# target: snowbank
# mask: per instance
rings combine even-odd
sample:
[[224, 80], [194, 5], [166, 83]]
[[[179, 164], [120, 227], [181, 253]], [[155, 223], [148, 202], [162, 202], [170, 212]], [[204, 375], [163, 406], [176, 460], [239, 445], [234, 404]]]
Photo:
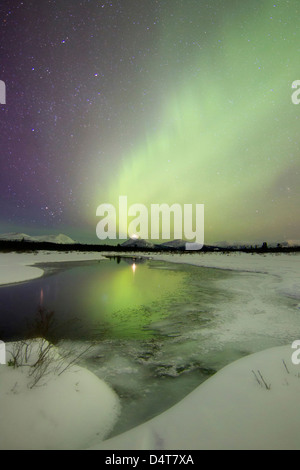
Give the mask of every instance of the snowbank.
[[150, 421], [128, 432], [102, 443], [93, 449], [134, 450], [146, 449], [151, 450], [230, 450], [249, 449], [274, 450], [285, 449], [300, 450], [300, 410], [298, 403], [300, 392], [300, 367], [292, 364], [291, 358], [293, 351], [290, 346], [271, 349], [242, 359], [228, 366], [207, 381], [174, 407]]
[[[291, 362], [292, 348], [288, 346], [273, 349], [250, 356], [228, 366], [206, 382], [173, 408], [150, 421], [122, 435], [98, 444], [96, 448], [117, 450], [128, 449], [172, 450], [197, 449], [300, 449], [300, 411], [297, 401], [300, 391], [300, 366], [294, 366]], [[87, 448], [101, 442], [115, 421], [118, 400], [108, 387], [84, 369], [69, 370], [59, 377], [55, 376], [45, 387], [38, 387], [28, 391], [25, 370], [0, 366], [0, 430], [1, 434], [0, 449], [21, 448]], [[260, 254], [233, 253], [229, 255], [218, 253], [196, 253], [179, 255], [148, 255], [153, 259], [242, 272], [269, 274], [271, 281], [260, 288], [271, 291], [275, 290], [296, 299], [300, 299], [300, 271], [299, 254]], [[32, 266], [36, 263], [101, 260], [105, 254], [49, 253], [41, 252], [37, 254], [0, 254], [0, 284], [8, 284], [33, 279], [43, 275], [43, 270]], [[258, 308], [254, 288], [252, 301], [245, 306], [239, 305], [240, 310], [252, 308], [254, 313]], [[228, 289], [246, 288], [240, 275], [242, 285], [231, 283]]]
[[[26, 364], [24, 347], [21, 354], [23, 366], [15, 369], [6, 365], [0, 366], [0, 450], [41, 450], [82, 449], [94, 442], [102, 441], [112, 429], [117, 419], [119, 412], [119, 401], [115, 393], [102, 381], [89, 371], [77, 366], [72, 366], [59, 375], [69, 363], [61, 360], [53, 348], [46, 355], [51, 360], [42, 375], [41, 380], [32, 388], [37, 376], [29, 376], [33, 369], [28, 366], [34, 364], [38, 357], [37, 353], [42, 340], [32, 342], [33, 348], [29, 354], [29, 358]], [[7, 351], [14, 351], [20, 343], [12, 343], [7, 345]], [[13, 356], [7, 352], [7, 362]]]
[[41, 269], [33, 266], [34, 264], [43, 263], [75, 262], [101, 260], [105, 258], [98, 253], [80, 253], [72, 252], [68, 253], [50, 252], [42, 252], [42, 251], [34, 254], [28, 253], [21, 254], [17, 253], [0, 253], [0, 285], [5, 285], [27, 281], [42, 277], [45, 272]]
[[217, 253], [204, 253], [199, 253], [191, 254], [173, 255], [167, 254], [150, 256], [154, 259], [157, 260], [183, 264], [188, 264], [201, 267], [215, 268], [219, 269], [257, 273], [269, 274], [277, 277], [280, 281], [279, 288], [280, 292], [300, 299], [300, 253], [292, 253], [288, 254], [282, 253], [274, 254], [270, 253], [264, 254], [254, 254], [239, 252], [234, 252], [229, 254]]
[[[170, 254], [141, 254], [140, 256], [156, 260], [184, 264], [188, 264], [196, 266], [228, 270], [248, 272], [270, 274], [277, 277], [280, 281], [279, 289], [284, 294], [292, 296], [300, 299], [300, 254], [258, 254], [236, 253], [227, 254], [219, 253], [201, 253], [176, 255]], [[21, 254], [17, 253], [0, 253], [0, 285], [4, 285], [32, 280], [43, 276], [43, 270], [34, 266], [35, 264], [44, 263], [75, 262], [101, 260], [105, 259], [105, 255], [111, 255], [122, 256], [122, 253], [80, 253], [72, 252], [68, 253], [50, 252], [38, 252], [34, 254], [28, 253]], [[129, 256], [127, 252], [123, 255]]]

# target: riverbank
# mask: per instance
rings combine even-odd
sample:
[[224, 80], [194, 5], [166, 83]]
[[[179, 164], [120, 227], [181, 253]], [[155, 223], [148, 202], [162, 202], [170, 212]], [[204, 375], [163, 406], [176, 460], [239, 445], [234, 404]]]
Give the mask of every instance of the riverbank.
[[[150, 421], [113, 439], [100, 443], [100, 436], [95, 447], [95, 439], [88, 440], [87, 445], [77, 443], [77, 447], [84, 448], [93, 446], [97, 449], [157, 449], [261, 449], [299, 449], [300, 416], [297, 410], [297, 397], [299, 393], [300, 369], [291, 363], [291, 344], [283, 347], [273, 348], [247, 357], [227, 366], [172, 408]], [[216, 341], [225, 342], [226, 335], [240, 337], [240, 327], [248, 332], [252, 328], [262, 333], [273, 328], [272, 334], [280, 333], [286, 322], [285, 317], [281, 319], [280, 310], [283, 306], [270, 302], [270, 295], [275, 292], [292, 299], [293, 306], [290, 312], [296, 326], [299, 309], [300, 287], [300, 273], [299, 254], [257, 254], [233, 253], [229, 255], [218, 253], [197, 253], [177, 255], [147, 255], [150, 259], [233, 271], [234, 278], [220, 281], [223, 287], [237, 294], [234, 301], [227, 305], [230, 310], [230, 322], [213, 334]], [[0, 254], [0, 281], [3, 285], [34, 279], [43, 275], [43, 270], [35, 264], [91, 261], [104, 259], [103, 254], [51, 253], [42, 252], [37, 254]], [[28, 405], [19, 392], [17, 408], [8, 403], [6, 409], [10, 420], [17, 422], [22, 415], [22, 403], [28, 411], [33, 404]], [[288, 335], [299, 339], [295, 327]], [[219, 316], [224, 318], [224, 304]], [[14, 427], [9, 438], [13, 443]], [[280, 342], [275, 344], [287, 344], [282, 337]], [[268, 314], [264, 318], [261, 314], [262, 310]], [[39, 417], [35, 415], [38, 428]], [[15, 413], [19, 418], [15, 421]], [[59, 446], [55, 440], [54, 446]], [[62, 444], [69, 445], [69, 441]]]
[[53, 346], [42, 339], [6, 344], [7, 365], [0, 365], [0, 450], [73, 450], [84, 448], [94, 442], [102, 441], [111, 431], [118, 417], [120, 410], [119, 398], [111, 388], [88, 370], [73, 364], [66, 358], [61, 357]]
[[298, 404], [300, 389], [300, 366], [293, 365], [291, 360], [292, 352], [291, 345], [271, 349], [249, 356], [229, 365], [209, 379], [174, 407], [150, 421], [128, 432], [106, 441], [92, 449], [95, 450], [222, 450], [300, 450], [300, 410]]
[[[279, 288], [282, 293], [300, 299], [300, 253], [284, 254], [251, 254], [238, 252], [234, 252], [229, 254], [217, 253], [200, 253], [189, 254], [187, 253], [177, 255], [175, 254], [132, 254], [132, 257], [139, 256], [155, 260], [183, 264], [188, 264], [201, 267], [213, 268], [236, 271], [270, 274], [279, 278], [280, 282]], [[122, 253], [84, 253], [70, 252], [66, 253], [54, 252], [37, 252], [35, 253], [0, 253], [0, 286], [32, 280], [43, 276], [44, 272], [40, 267], [36, 267], [35, 264], [52, 263], [75, 262], [82, 262], [98, 260], [103, 260], [106, 256], [122, 256]], [[123, 253], [124, 256], [129, 257], [128, 253]]]
[[68, 252], [70, 253], [50, 252], [20, 253], [16, 253], [0, 253], [0, 286], [24, 282], [40, 278], [44, 275], [44, 271], [39, 267], [35, 267], [36, 264], [50, 263], [79, 262], [85, 262], [87, 261], [102, 260], [106, 258], [98, 253], [86, 253]]

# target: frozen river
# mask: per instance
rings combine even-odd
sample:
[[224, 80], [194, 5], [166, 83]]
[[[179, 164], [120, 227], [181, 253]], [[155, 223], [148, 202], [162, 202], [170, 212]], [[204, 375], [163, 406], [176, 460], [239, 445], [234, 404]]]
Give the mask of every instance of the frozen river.
[[300, 334], [299, 309], [296, 300], [279, 294], [276, 288], [276, 278], [266, 274], [228, 271], [154, 261], [116, 258], [96, 263], [48, 265], [43, 278], [18, 285], [0, 288], [1, 321], [0, 326], [0, 338], [7, 341], [25, 338], [36, 329], [39, 308], [44, 314], [54, 312], [47, 335], [49, 339], [59, 345], [61, 351], [69, 351], [74, 358], [91, 345], [89, 349], [80, 362], [113, 387], [121, 399], [122, 414], [113, 434], [118, 434], [157, 415], [179, 401], [222, 367], [250, 353], [290, 343]]

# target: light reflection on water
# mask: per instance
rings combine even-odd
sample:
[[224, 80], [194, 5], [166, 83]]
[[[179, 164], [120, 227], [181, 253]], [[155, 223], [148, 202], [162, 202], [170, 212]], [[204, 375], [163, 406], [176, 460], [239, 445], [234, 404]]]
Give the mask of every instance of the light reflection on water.
[[48, 334], [48, 339], [57, 343], [60, 349], [69, 351], [76, 357], [89, 346], [93, 346], [80, 363], [112, 386], [120, 397], [123, 411], [114, 434], [124, 431], [153, 417], [176, 403], [223, 366], [247, 354], [292, 341], [298, 328], [298, 319], [295, 315], [293, 301], [278, 296], [270, 284], [270, 277], [261, 274], [239, 273], [135, 259], [118, 259], [78, 265], [47, 266], [48, 275], [43, 278], [19, 285], [0, 288], [0, 338], [5, 341], [24, 338], [35, 322], [38, 310], [42, 309], [45, 317], [53, 311], [55, 321]]
[[[0, 333], [5, 341], [24, 338], [30, 326], [34, 323], [40, 306], [48, 312], [54, 312], [55, 323], [49, 334], [49, 339], [56, 341], [64, 339], [101, 341], [107, 339], [147, 339], [157, 335], [157, 329], [153, 330], [150, 325], [156, 324], [193, 302], [206, 304], [206, 297], [215, 294], [214, 302], [217, 302], [217, 288], [213, 289], [210, 285], [212, 280], [227, 277], [221, 271], [196, 268], [135, 259], [123, 259], [117, 258], [117, 262], [111, 260], [85, 265], [64, 265], [53, 272], [53, 266], [46, 267], [46, 273], [52, 273], [34, 281], [0, 289], [1, 315]], [[193, 288], [193, 282], [197, 284], [198, 289]]]
[[[56, 327], [50, 332], [51, 340], [68, 339], [87, 339], [99, 340], [117, 337], [148, 337], [152, 334], [144, 329], [152, 322], [161, 318], [159, 307], [159, 302], [172, 296], [176, 297], [179, 288], [184, 282], [185, 275], [183, 271], [170, 270], [168, 274], [157, 269], [153, 269], [153, 265], [137, 260], [128, 259], [124, 260], [118, 259], [117, 264], [113, 260], [81, 266], [81, 265], [64, 266], [50, 276], [16, 286], [4, 287], [0, 289], [1, 314], [0, 334], [6, 341], [25, 337], [29, 325], [33, 324], [39, 307], [55, 312]], [[53, 270], [53, 265], [45, 270]], [[163, 316], [169, 313], [164, 311]]]
[[110, 384], [121, 398], [123, 411], [117, 432], [127, 429], [155, 415], [175, 403], [213, 373], [198, 356], [198, 341], [188, 339], [188, 331], [204, 327], [213, 322], [213, 311], [209, 304], [223, 300], [217, 287], [212, 286], [214, 280], [227, 278], [230, 274], [219, 271], [134, 259], [116, 259], [85, 265], [62, 265], [57, 271], [57, 266], [48, 266], [48, 276], [31, 282], [0, 289], [1, 316], [0, 335], [6, 341], [24, 338], [35, 322], [38, 309], [44, 309], [43, 314], [54, 312], [54, 324], [48, 333], [48, 339], [58, 343], [60, 350], [73, 351], [74, 357], [92, 343], [93, 347], [81, 363]]

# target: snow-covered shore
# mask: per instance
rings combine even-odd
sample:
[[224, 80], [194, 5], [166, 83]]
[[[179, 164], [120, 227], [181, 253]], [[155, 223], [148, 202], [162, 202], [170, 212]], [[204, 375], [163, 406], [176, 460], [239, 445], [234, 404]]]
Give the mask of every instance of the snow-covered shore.
[[[280, 286], [278, 286], [282, 293], [293, 297], [300, 298], [300, 254], [259, 254], [237, 253], [227, 254], [217, 253], [201, 253], [176, 255], [170, 254], [159, 254], [139, 255], [156, 260], [211, 268], [238, 271], [269, 274], [280, 278]], [[76, 262], [100, 260], [105, 259], [105, 255], [114, 256], [122, 256], [122, 253], [85, 253], [71, 252], [67, 253], [53, 252], [38, 252], [34, 254], [26, 253], [0, 253], [0, 285], [4, 285], [32, 280], [43, 276], [43, 269], [34, 266], [37, 264], [68, 262]], [[127, 252], [123, 255], [129, 256]]]
[[[97, 449], [131, 450], [136, 449], [164, 450], [213, 449], [300, 449], [300, 413], [297, 406], [297, 400], [300, 390], [300, 366], [293, 365], [291, 359], [293, 351], [290, 345], [263, 351], [239, 360], [226, 367], [171, 409], [148, 422], [134, 429], [101, 444]], [[259, 255], [260, 254], [233, 253], [229, 255], [218, 253], [206, 253], [208, 254], [160, 255], [151, 256], [153, 259], [242, 272], [268, 274], [267, 288], [296, 299], [300, 299], [300, 271], [299, 254]], [[241, 278], [236, 289], [245, 289]], [[249, 305], [240, 305], [241, 309], [254, 307]], [[235, 289], [235, 285], [227, 285], [231, 290]]]
[[275, 348], [246, 357], [226, 367], [199, 387], [174, 407], [143, 425], [114, 438], [106, 441], [92, 449], [119, 450], [247, 450], [279, 450], [283, 449], [300, 450], [300, 410], [298, 404], [298, 399], [300, 392], [300, 366], [293, 365], [291, 360], [292, 352], [291, 346]]
[[[16, 368], [6, 365], [0, 365], [0, 450], [68, 450], [84, 448], [94, 442], [102, 441], [112, 429], [118, 417], [120, 404], [118, 398], [108, 385], [87, 370], [77, 366], [68, 367], [68, 362], [59, 357], [54, 348], [49, 351], [46, 350], [47, 346], [42, 340], [26, 341], [26, 346], [19, 343], [11, 343], [6, 345], [7, 353], [7, 364], [15, 357], [17, 349], [21, 346], [22, 350], [18, 357], [18, 363], [23, 359], [22, 364]], [[40, 366], [32, 367], [40, 356], [43, 356]], [[41, 379], [32, 387], [41, 374]], [[37, 352], [43, 347], [42, 355]]]
[[300, 253], [294, 253], [286, 254], [282, 253], [274, 254], [254, 254], [239, 252], [234, 252], [229, 254], [217, 253], [204, 253], [176, 255], [154, 255], [153, 259], [183, 264], [188, 264], [203, 267], [227, 270], [247, 272], [269, 274], [277, 277], [280, 281], [279, 289], [281, 293], [295, 297], [300, 299]]
[[[59, 419], [49, 425], [49, 415], [46, 409], [47, 421], [44, 420], [46, 391], [42, 399], [42, 389], [28, 390], [23, 387], [22, 374], [14, 377], [19, 371], [0, 367], [0, 375], [5, 369], [10, 375], [10, 382], [0, 379], [0, 396], [5, 382], [10, 388], [3, 392], [6, 398], [4, 410], [0, 399], [0, 413], [4, 428], [9, 423], [10, 434], [0, 443], [0, 448], [11, 448], [16, 437], [21, 436], [16, 427], [26, 434], [27, 421], [39, 434], [40, 426], [49, 429], [58, 426], [57, 439], [50, 444], [57, 448], [85, 448], [122, 450], [147, 449], [155, 450], [214, 449], [300, 449], [300, 413], [296, 404], [300, 389], [300, 366], [293, 365], [291, 361], [293, 350], [288, 345], [254, 354], [229, 365], [219, 372], [171, 409], [148, 422], [115, 438], [102, 442], [104, 435], [95, 439], [94, 424], [84, 417], [85, 409], [81, 416], [87, 433], [85, 439], [71, 443], [65, 441], [60, 443], [60, 439], [64, 440], [69, 428]], [[260, 254], [233, 253], [226, 255], [219, 253], [148, 255], [151, 259], [241, 272], [267, 274], [269, 281], [262, 285], [262, 289], [272, 289], [299, 302], [300, 296], [300, 271], [299, 254]], [[40, 263], [91, 261], [104, 259], [105, 253], [51, 253], [41, 252], [37, 254], [0, 254], [0, 286], [32, 279], [43, 276], [43, 270], [33, 265]], [[55, 380], [47, 389], [52, 397], [53, 413], [61, 396], [69, 398], [65, 391], [73, 388], [75, 398], [77, 380], [72, 382], [63, 374], [60, 381]], [[241, 275], [237, 286], [230, 279], [229, 289], [246, 289]], [[39, 447], [45, 449], [45, 433], [36, 439]], [[89, 384], [91, 379], [83, 368], [81, 383]], [[240, 304], [236, 307], [243, 309], [256, 308], [257, 304]], [[76, 401], [70, 399], [69, 415], [78, 414], [72, 411]], [[20, 382], [19, 394], [13, 393], [15, 384]], [[22, 445], [26, 448], [31, 448], [25, 437]], [[252, 283], [254, 297], [257, 284]], [[24, 407], [29, 412], [24, 419]], [[257, 326], [257, 321], [253, 315], [253, 324]], [[103, 394], [98, 387], [99, 398]], [[93, 434], [88, 434], [90, 425]], [[97, 389], [95, 382], [91, 389]], [[86, 417], [94, 414], [89, 411]], [[31, 417], [32, 406], [35, 411]], [[299, 312], [295, 306], [295, 315]], [[65, 421], [68, 422], [66, 410]]]
[[104, 258], [100, 253], [82, 253], [72, 252], [68, 253], [52, 252], [45, 252], [41, 251], [33, 254], [29, 253], [0, 253], [0, 285], [5, 285], [28, 281], [42, 277], [44, 273], [42, 269], [34, 266], [35, 264], [52, 263], [92, 261], [97, 260], [103, 260]]

